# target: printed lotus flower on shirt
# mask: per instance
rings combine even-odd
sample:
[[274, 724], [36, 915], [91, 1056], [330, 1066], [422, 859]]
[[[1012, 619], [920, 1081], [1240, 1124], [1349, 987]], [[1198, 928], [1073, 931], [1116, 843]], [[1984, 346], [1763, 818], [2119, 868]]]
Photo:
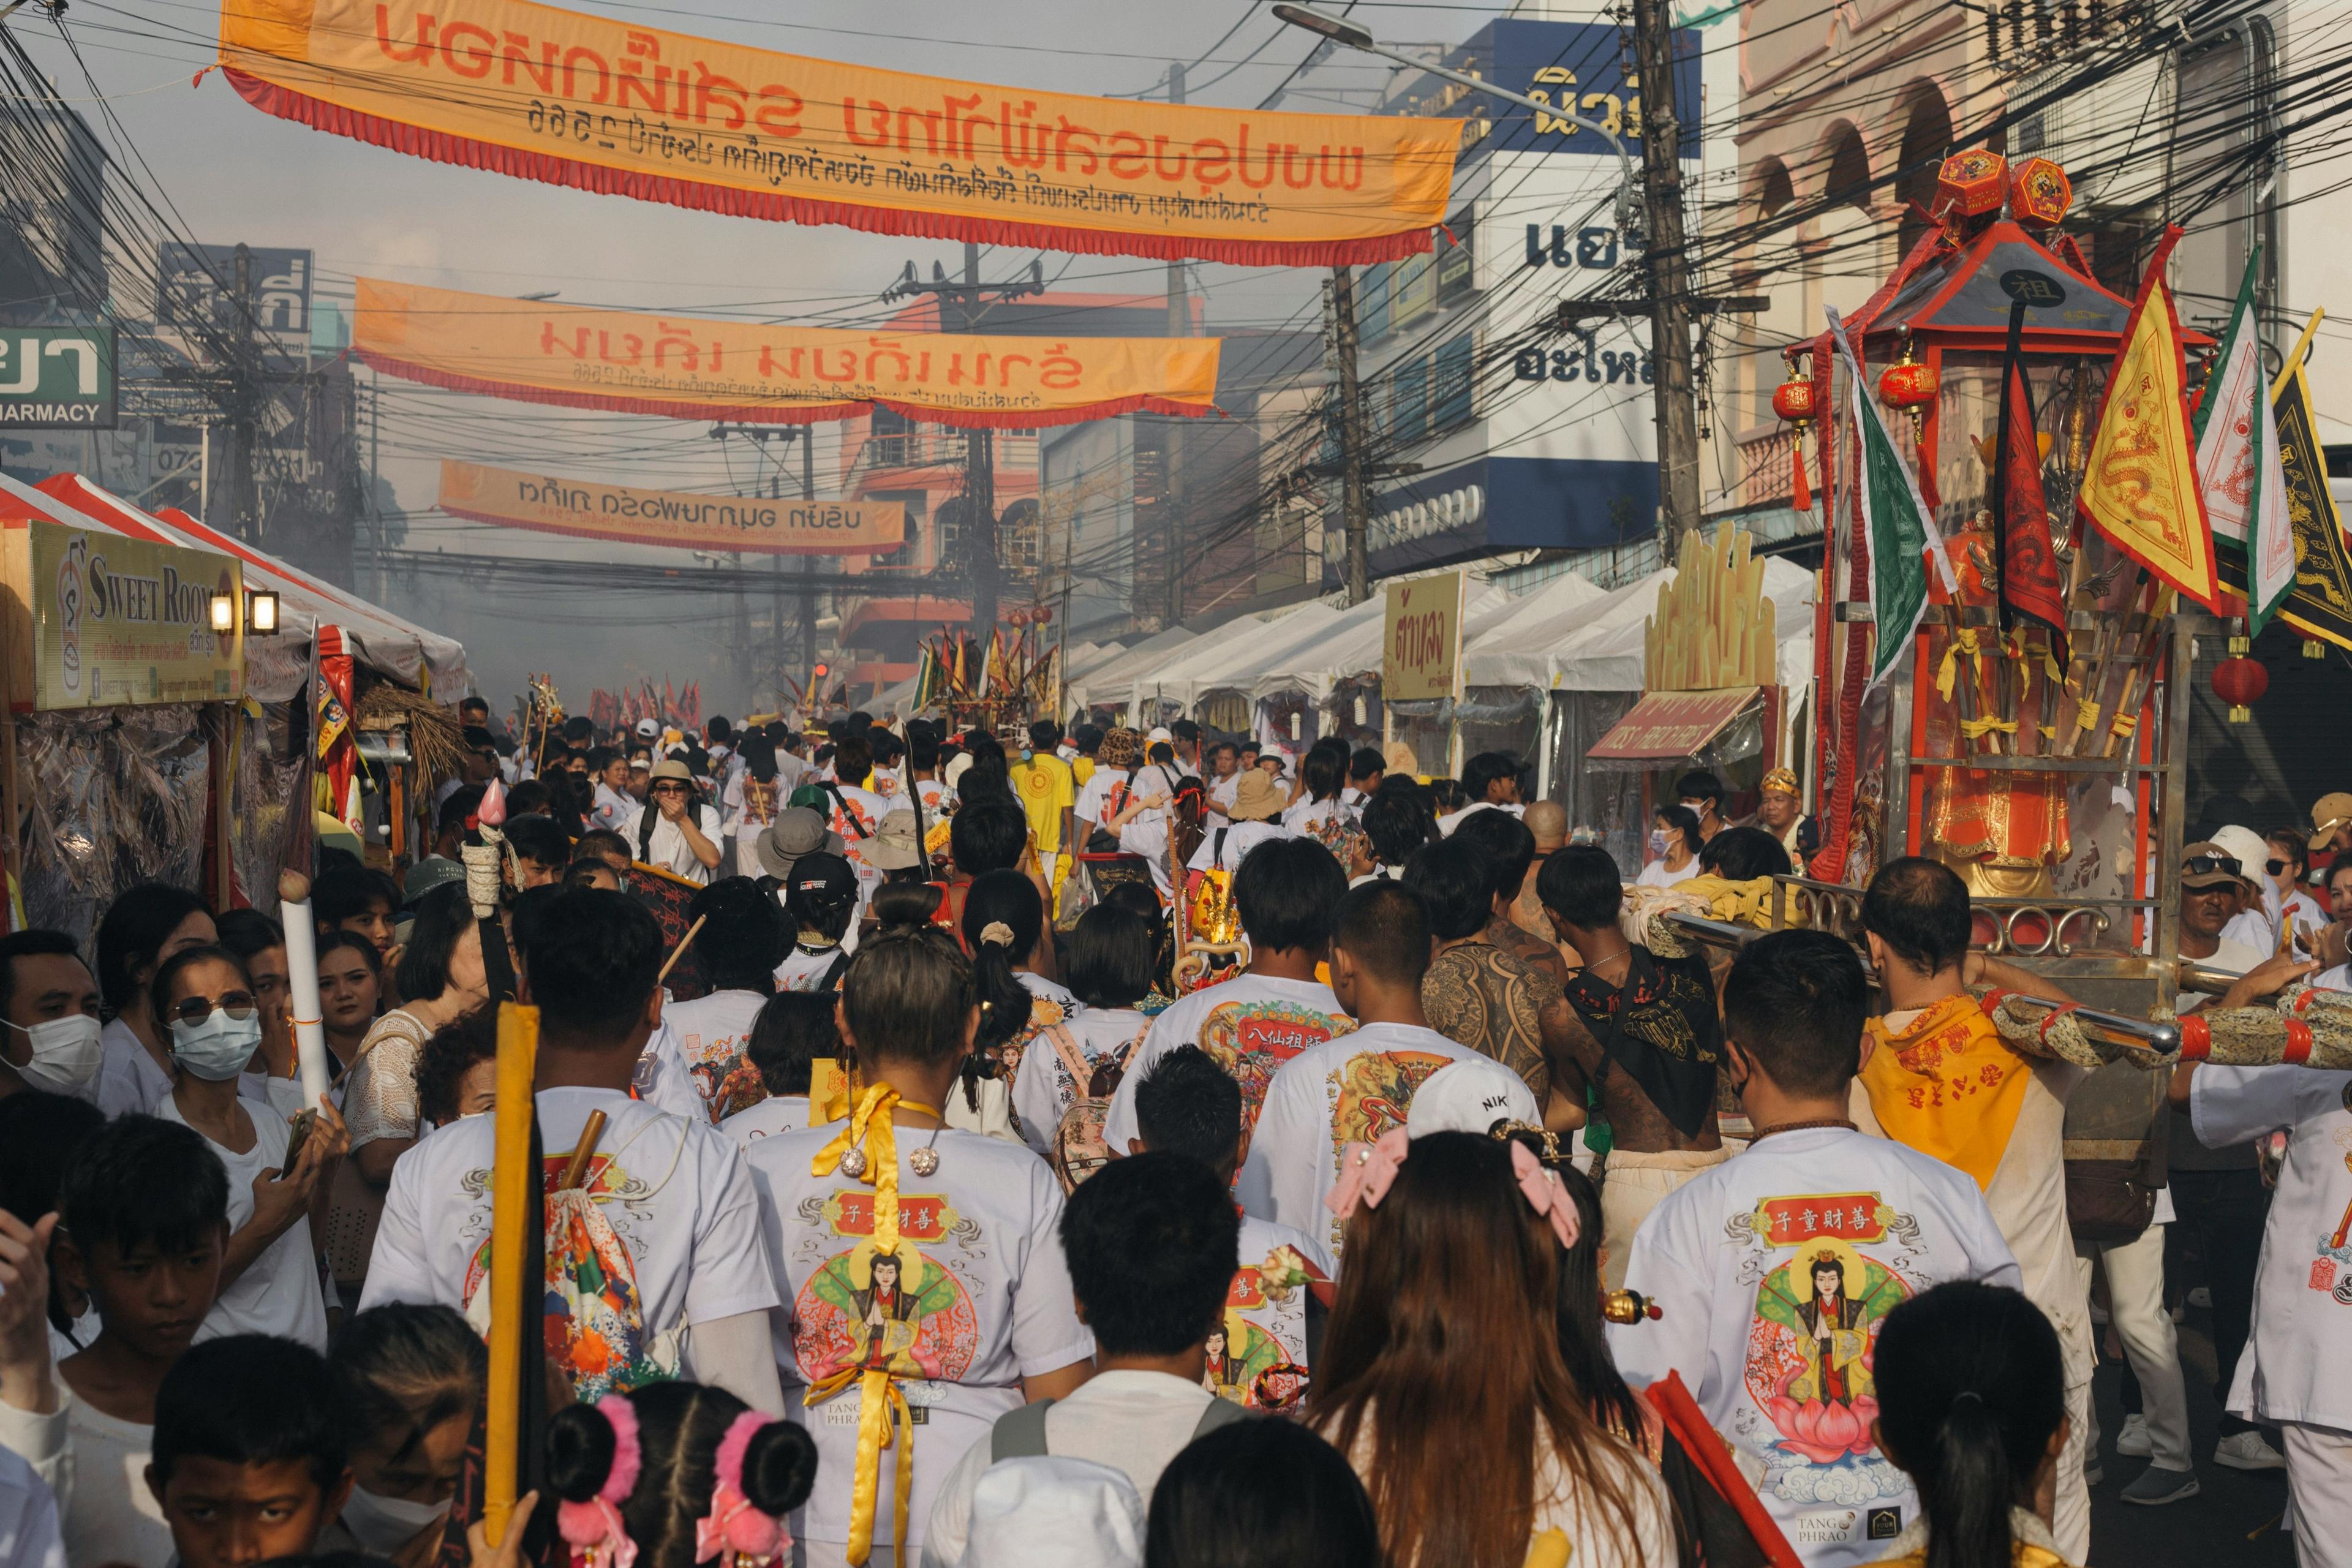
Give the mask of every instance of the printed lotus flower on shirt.
[[[1871, 1428], [1878, 1409], [1871, 1365], [1877, 1330], [1886, 1312], [1911, 1294], [1910, 1287], [1895, 1270], [1861, 1254], [1848, 1239], [1824, 1233], [1825, 1218], [1845, 1219], [1851, 1199], [1778, 1199], [1769, 1209], [1787, 1209], [1804, 1232], [1789, 1260], [1764, 1277], [1750, 1328], [1747, 1378], [1750, 1393], [1778, 1433], [1781, 1450], [1812, 1466], [1833, 1466], [1846, 1460], [1871, 1461], [1876, 1454]], [[1856, 1207], [1870, 1233], [1883, 1234], [1875, 1212]]]

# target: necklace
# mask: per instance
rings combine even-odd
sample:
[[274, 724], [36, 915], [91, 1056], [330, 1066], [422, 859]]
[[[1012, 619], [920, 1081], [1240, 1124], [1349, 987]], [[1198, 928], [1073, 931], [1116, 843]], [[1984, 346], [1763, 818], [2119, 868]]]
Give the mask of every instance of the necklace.
[[1849, 1131], [1858, 1131], [1854, 1122], [1845, 1118], [1826, 1117], [1784, 1122], [1754, 1131], [1749, 1140], [1750, 1148], [1770, 1136], [1786, 1131], [1817, 1129], [1842, 1129]]
[[928, 1179], [936, 1173], [940, 1166], [940, 1156], [935, 1147], [940, 1131], [944, 1128], [943, 1112], [938, 1108], [901, 1099], [895, 1109], [913, 1110], [942, 1119], [942, 1127], [932, 1129], [929, 1140], [922, 1146], [909, 1152], [908, 1158], [910, 1169], [917, 1176]]

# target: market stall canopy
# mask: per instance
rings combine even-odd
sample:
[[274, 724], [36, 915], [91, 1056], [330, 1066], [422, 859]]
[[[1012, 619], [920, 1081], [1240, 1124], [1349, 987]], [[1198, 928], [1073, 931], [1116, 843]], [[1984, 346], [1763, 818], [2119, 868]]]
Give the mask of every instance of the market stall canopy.
[[1204, 636], [1162, 670], [1138, 672], [1133, 680], [1139, 693], [1180, 703], [1189, 710], [1205, 692], [1228, 690], [1253, 691], [1255, 673], [1270, 661], [1279, 662], [1320, 645], [1341, 613], [1318, 600], [1294, 606], [1261, 623], [1238, 620]]
[[58, 475], [37, 488], [79, 520], [94, 521], [117, 532], [230, 555], [243, 563], [248, 585], [279, 594], [282, 636], [272, 638], [257, 637], [247, 640], [247, 693], [265, 702], [292, 698], [309, 676], [309, 650], [320, 624], [341, 626], [348, 648], [367, 667], [418, 689], [462, 694], [470, 679], [462, 645], [302, 573], [272, 555], [225, 535], [182, 510], [148, 513], [78, 475]]
[[1587, 766], [1608, 770], [1644, 770], [1669, 766], [1696, 757], [1759, 698], [1759, 688], [1748, 686], [1710, 690], [1649, 692], [1586, 753]]
[[1179, 626], [1169, 628], [1127, 648], [1082, 675], [1073, 674], [1070, 686], [1070, 700], [1073, 708], [1093, 705], [1123, 706], [1131, 695], [1132, 682], [1125, 679], [1137, 671], [1153, 668], [1205, 635]]
[[1465, 639], [1465, 680], [1468, 685], [1547, 687], [1550, 684], [1549, 655], [1591, 621], [1595, 605], [1610, 596], [1608, 592], [1585, 578], [1568, 574], [1509, 604], [1508, 611]]

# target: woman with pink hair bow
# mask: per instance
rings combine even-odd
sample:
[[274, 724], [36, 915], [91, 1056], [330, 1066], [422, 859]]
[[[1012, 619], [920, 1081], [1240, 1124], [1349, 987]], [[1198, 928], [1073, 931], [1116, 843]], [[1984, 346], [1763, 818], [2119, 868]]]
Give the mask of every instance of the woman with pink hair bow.
[[1561, 1257], [1581, 1238], [1581, 1215], [1570, 1194], [1524, 1145], [1462, 1132], [1434, 1132], [1409, 1142], [1401, 1131], [1343, 1151], [1339, 1182], [1327, 1202], [1346, 1226], [1346, 1265], [1307, 1402], [1307, 1421], [1349, 1457], [1370, 1493], [1388, 1559], [1399, 1568], [1443, 1563], [1520, 1563], [1538, 1539], [1559, 1531], [1577, 1568], [1626, 1568], [1674, 1560], [1676, 1549], [1667, 1497], [1654, 1471], [1598, 1423], [1562, 1359], [1557, 1338], [1529, 1321], [1531, 1310], [1548, 1320], [1559, 1289]]

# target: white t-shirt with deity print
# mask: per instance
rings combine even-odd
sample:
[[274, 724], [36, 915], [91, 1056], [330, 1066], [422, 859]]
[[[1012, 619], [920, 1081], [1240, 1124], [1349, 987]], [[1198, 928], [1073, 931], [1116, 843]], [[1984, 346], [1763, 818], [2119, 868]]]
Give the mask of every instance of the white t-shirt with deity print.
[[[536, 1094], [548, 1185], [557, 1186], [591, 1111], [603, 1110], [608, 1118], [583, 1184], [587, 1214], [551, 1205], [548, 1261], [552, 1329], [563, 1315], [571, 1379], [585, 1399], [681, 1372], [690, 1326], [772, 1308], [779, 1300], [768, 1265], [751, 1179], [734, 1141], [703, 1120], [667, 1112], [619, 1091], [568, 1086]], [[395, 1163], [360, 1309], [394, 1301], [449, 1304], [486, 1325], [494, 1118], [466, 1117], [428, 1135]]]
[[1611, 1351], [1626, 1379], [1640, 1387], [1678, 1371], [1706, 1418], [1730, 1445], [1745, 1474], [1763, 1473], [1757, 1493], [1809, 1568], [1843, 1568], [1882, 1561], [1919, 1509], [1914, 1485], [1877, 1447], [1872, 1432], [1878, 1405], [1871, 1370], [1878, 1328], [1892, 1307], [1934, 1285], [1966, 1279], [2020, 1289], [2021, 1272], [1969, 1174], [1901, 1144], [1843, 1128], [1807, 1128], [1772, 1134], [1737, 1158], [1702, 1172], [1653, 1211], [1633, 1237], [1625, 1277], [1627, 1287], [1668, 1303], [1664, 1319], [1609, 1330]]
[[[1088, 1080], [1074, 1080], [1051, 1034], [1054, 1025], [1025, 1030], [1011, 1085], [1011, 1102], [1018, 1129], [1025, 1142], [1041, 1154], [1046, 1153], [1063, 1117], [1089, 1087]], [[1116, 1060], [1145, 1034], [1151, 1021], [1136, 1009], [1081, 1008], [1058, 1024], [1090, 1070]]]
[[1327, 1041], [1295, 1056], [1273, 1075], [1234, 1189], [1247, 1213], [1324, 1238], [1333, 1258], [1342, 1254], [1341, 1227], [1323, 1201], [1338, 1182], [1342, 1148], [1348, 1142], [1370, 1142], [1404, 1125], [1413, 1096], [1431, 1074], [1454, 1061], [1491, 1062], [1489, 1058], [1424, 1026], [1379, 1022]]
[[[897, 1278], [877, 1265], [873, 1241], [875, 1187], [840, 1173], [812, 1175], [812, 1162], [839, 1131], [837, 1124], [766, 1136], [744, 1152], [760, 1193], [761, 1219], [775, 1270], [774, 1343], [788, 1410], [811, 1431], [820, 1457], [815, 1491], [790, 1526], [806, 1548], [808, 1568], [843, 1563], [851, 1523], [861, 1393], [856, 1382], [812, 1408], [801, 1405], [805, 1389], [848, 1367], [887, 1368], [912, 1411], [913, 1477], [907, 1560], [913, 1563], [942, 1481], [971, 1444], [986, 1440], [994, 1419], [1024, 1403], [1022, 1378], [1059, 1370], [1093, 1354], [1093, 1340], [1076, 1315], [1070, 1278], [1057, 1234], [1064, 1194], [1046, 1164], [1026, 1147], [957, 1129], [896, 1129], [901, 1228]], [[884, 1451], [870, 1563], [890, 1562], [897, 1453]], [[908, 1157], [927, 1145], [939, 1156], [932, 1176], [917, 1176]]]
[[749, 990], [729, 990], [665, 1005], [661, 1024], [648, 1047], [658, 1060], [657, 1075], [665, 1078], [674, 1074], [691, 1088], [708, 1120], [715, 1123], [764, 1097], [764, 1089], [744, 1055], [751, 1030], [768, 997]]
[[1244, 1133], [1255, 1125], [1271, 1079], [1285, 1062], [1353, 1027], [1328, 984], [1243, 973], [1185, 995], [1158, 1015], [1112, 1100], [1103, 1130], [1107, 1146], [1122, 1153], [1139, 1133], [1134, 1108], [1137, 1086], [1163, 1055], [1183, 1045], [1195, 1045], [1212, 1056], [1242, 1086]]

